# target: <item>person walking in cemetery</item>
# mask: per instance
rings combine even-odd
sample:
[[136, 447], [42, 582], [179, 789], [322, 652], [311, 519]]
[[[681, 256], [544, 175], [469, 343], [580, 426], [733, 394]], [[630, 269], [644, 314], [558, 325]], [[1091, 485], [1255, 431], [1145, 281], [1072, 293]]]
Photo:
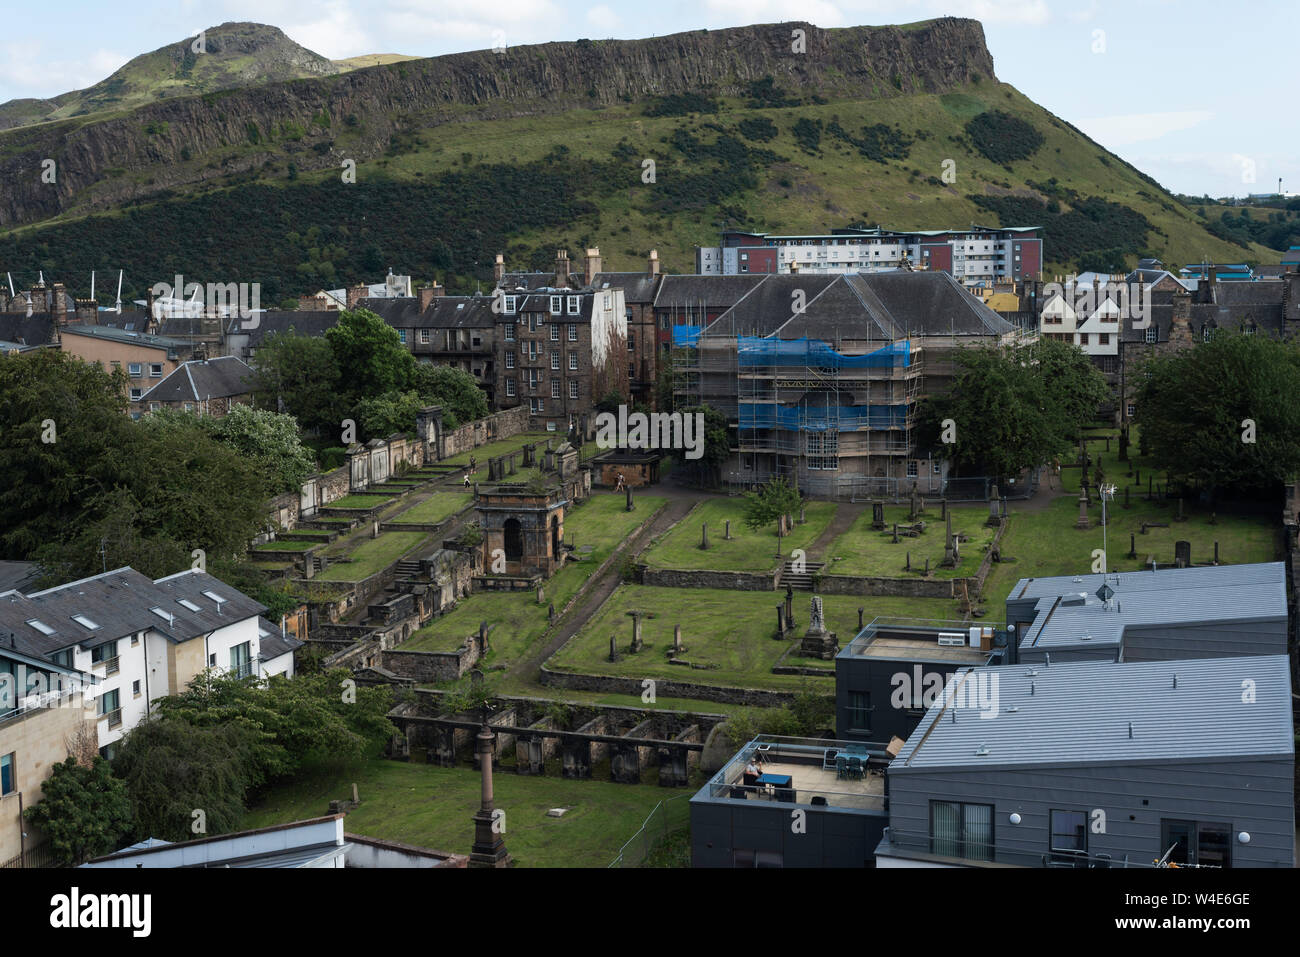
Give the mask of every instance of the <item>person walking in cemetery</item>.
[[464, 474], [464, 487], [469, 488], [471, 484], [471, 472], [467, 469]]
[[624, 490], [625, 482], [623, 473], [620, 472], [616, 474], [616, 486], [614, 490], [616, 493]]

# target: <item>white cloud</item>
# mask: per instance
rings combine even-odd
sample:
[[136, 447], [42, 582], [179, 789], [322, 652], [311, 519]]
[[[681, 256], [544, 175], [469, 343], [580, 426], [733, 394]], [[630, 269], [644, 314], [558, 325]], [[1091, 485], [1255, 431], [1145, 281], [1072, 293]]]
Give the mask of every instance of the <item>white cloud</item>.
[[1099, 5], [1097, 0], [1089, 0], [1088, 5], [1084, 8], [1071, 11], [1066, 13], [1065, 17], [1069, 22], [1076, 23], [1084, 23], [1094, 18], [1099, 10]]
[[778, 23], [796, 20], [811, 23], [820, 27], [831, 27], [845, 25], [846, 20], [839, 6], [826, 0], [809, 0], [795, 8], [780, 0], [705, 0], [704, 9], [714, 18], [711, 22], [724, 26], [765, 23]]
[[1076, 125], [1088, 135], [1106, 147], [1113, 149], [1134, 143], [1158, 139], [1170, 133], [1190, 129], [1213, 118], [1215, 114], [1208, 111], [1199, 110], [1195, 111], [1177, 111], [1154, 113], [1117, 115], [1079, 120]]
[[13, 42], [7, 43], [0, 53], [0, 87], [7, 88], [14, 97], [49, 97], [68, 91], [86, 88], [104, 79], [125, 64], [131, 57], [110, 50], [98, 49], [86, 56], [71, 60], [50, 59], [42, 43], [25, 42], [21, 44]]
[[586, 16], [589, 23], [603, 31], [614, 31], [622, 28], [622, 20], [610, 7], [604, 4], [599, 4], [589, 9]]
[[985, 23], [998, 23], [1035, 26], [1046, 25], [1051, 19], [1051, 13], [1046, 0], [951, 0], [942, 5], [942, 13], [946, 15], [973, 18]]

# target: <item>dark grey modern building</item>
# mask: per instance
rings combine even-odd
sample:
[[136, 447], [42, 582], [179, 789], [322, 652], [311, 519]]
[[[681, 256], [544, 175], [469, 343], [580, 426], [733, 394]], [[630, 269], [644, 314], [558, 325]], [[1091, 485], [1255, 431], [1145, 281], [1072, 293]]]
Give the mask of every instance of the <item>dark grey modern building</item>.
[[1004, 663], [1007, 651], [1007, 632], [1001, 627], [909, 619], [879, 618], [872, 621], [836, 656], [836, 728], [838, 737], [848, 741], [888, 741], [895, 737], [907, 739], [953, 674], [960, 668]]
[[[889, 829], [875, 853], [876, 866], [1151, 866], [1162, 861], [1187, 866], [1236, 867], [1293, 867], [1295, 863], [1294, 756], [1289, 659], [1279, 655], [1170, 661], [1027, 664], [964, 670], [889, 765]], [[970, 700], [996, 699], [994, 715], [970, 708]]]
[[[884, 770], [889, 758], [883, 745], [761, 736], [748, 744], [691, 799], [692, 865], [698, 867], [869, 867], [888, 820]], [[746, 785], [744, 773], [751, 760], [760, 760], [766, 781]]]
[[1286, 654], [1288, 618], [1284, 563], [1210, 566], [1019, 580], [1006, 601], [1006, 621], [1016, 634], [1014, 661], [1145, 661]]

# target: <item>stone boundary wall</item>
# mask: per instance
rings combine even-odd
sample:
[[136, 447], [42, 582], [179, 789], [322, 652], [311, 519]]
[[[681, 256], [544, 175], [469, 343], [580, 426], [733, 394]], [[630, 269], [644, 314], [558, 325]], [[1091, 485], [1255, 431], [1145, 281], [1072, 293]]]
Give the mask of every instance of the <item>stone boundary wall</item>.
[[514, 408], [495, 413], [480, 420], [463, 425], [456, 429], [442, 433], [440, 444], [441, 448], [437, 449], [437, 460], [451, 458], [492, 442], [507, 439], [529, 431], [530, 419], [528, 407], [521, 405]]
[[[705, 685], [659, 678], [655, 678], [655, 696], [689, 698], [737, 705], [775, 707], [791, 703], [796, 693]], [[566, 689], [639, 696], [643, 693], [642, 679], [555, 671], [545, 666], [541, 667], [540, 682], [543, 686]]]
[[480, 660], [481, 656], [477, 635], [466, 639], [465, 643], [453, 652], [404, 651], [397, 649], [384, 650], [382, 654], [382, 666], [397, 676], [423, 682], [458, 680]]
[[741, 591], [774, 591], [776, 587], [774, 576], [770, 573], [753, 573], [710, 570], [657, 569], [639, 563], [637, 567], [638, 584], [649, 586], [680, 588], [708, 588]]

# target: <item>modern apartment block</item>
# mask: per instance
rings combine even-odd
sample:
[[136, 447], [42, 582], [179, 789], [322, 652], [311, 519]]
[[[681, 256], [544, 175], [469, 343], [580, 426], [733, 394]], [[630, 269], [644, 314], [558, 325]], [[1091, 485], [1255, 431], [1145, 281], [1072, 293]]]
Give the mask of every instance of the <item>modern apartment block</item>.
[[1042, 240], [1039, 226], [993, 228], [974, 225], [964, 230], [903, 231], [880, 228], [839, 228], [827, 234], [799, 235], [726, 231], [719, 247], [696, 247], [696, 273], [708, 275], [724, 275], [780, 273], [829, 274], [885, 271], [903, 268], [936, 270], [950, 273], [965, 285], [1038, 279], [1042, 268]]
[[[1294, 752], [1284, 563], [1265, 563], [1020, 580], [1006, 601], [1006, 625], [875, 619], [836, 658], [836, 740], [759, 739], [746, 745], [691, 799], [694, 866], [1024, 866], [1151, 867], [1161, 863], [1182, 866], [1294, 866]], [[751, 760], [774, 777], [746, 780]], [[791, 815], [798, 810], [803, 825], [792, 832]]]

